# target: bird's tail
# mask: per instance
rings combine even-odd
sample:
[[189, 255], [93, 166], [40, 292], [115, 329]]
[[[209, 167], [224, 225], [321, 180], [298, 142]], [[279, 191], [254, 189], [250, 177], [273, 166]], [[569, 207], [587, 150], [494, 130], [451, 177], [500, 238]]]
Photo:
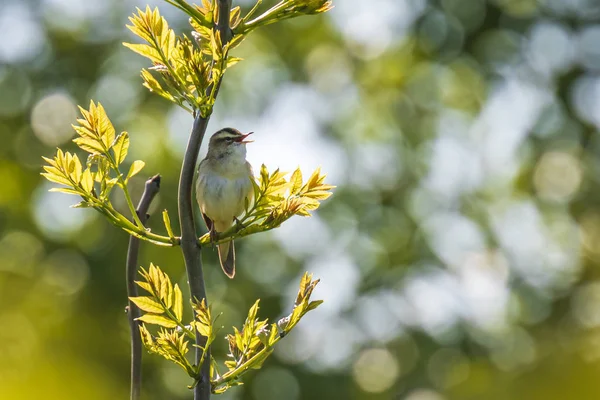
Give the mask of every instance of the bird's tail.
[[233, 279], [235, 275], [235, 249], [233, 240], [225, 243], [220, 244], [217, 246], [220, 263], [222, 268], [224, 272], [229, 278]]

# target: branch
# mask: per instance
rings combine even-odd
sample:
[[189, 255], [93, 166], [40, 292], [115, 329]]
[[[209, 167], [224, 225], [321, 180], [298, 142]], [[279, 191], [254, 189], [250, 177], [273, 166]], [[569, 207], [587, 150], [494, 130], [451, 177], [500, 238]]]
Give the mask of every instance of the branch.
[[[191, 296], [194, 302], [206, 299], [206, 292], [202, 268], [201, 249], [196, 240], [196, 234], [192, 200], [192, 193], [194, 173], [199, 151], [208, 123], [208, 118], [203, 118], [199, 112], [195, 119], [184, 157], [180, 176], [178, 198], [179, 219], [181, 228], [181, 248], [183, 253]], [[200, 400], [208, 399], [210, 395], [209, 370], [209, 363], [205, 362], [201, 368], [201, 381], [194, 389], [194, 400]], [[200, 334], [196, 332], [196, 345], [204, 347], [205, 341]], [[199, 362], [202, 351], [196, 347], [195, 362], [197, 366]]]
[[216, 28], [220, 33], [222, 44], [225, 45], [231, 40], [233, 33], [230, 27], [230, 12], [232, 4], [232, 0], [218, 0], [218, 19]]
[[[141, 381], [142, 373], [141, 367], [142, 349], [142, 344], [139, 329], [140, 323], [136, 320], [140, 315], [140, 309], [129, 299], [128, 308], [128, 317], [130, 326], [131, 346], [131, 385], [130, 400], [138, 400], [140, 397]], [[128, 298], [134, 297], [138, 297], [137, 287], [135, 281], [138, 263], [138, 255], [140, 242], [138, 238], [130, 236], [127, 256], [126, 269], [127, 292]], [[145, 188], [138, 205], [136, 212], [137, 216], [142, 224], [145, 224], [148, 217], [147, 213], [150, 205], [155, 195], [159, 192], [161, 179], [160, 175], [156, 175], [146, 181]]]
[[[181, 171], [178, 192], [178, 208], [181, 231], [181, 246], [184, 258], [192, 300], [198, 302], [204, 301], [208, 305], [202, 267], [201, 250], [197, 240], [192, 200], [192, 192], [194, 180], [194, 174], [198, 158], [199, 150], [206, 131], [210, 115], [203, 117], [198, 110], [185, 153]], [[211, 394], [210, 373], [210, 349], [206, 348], [204, 362], [199, 367], [199, 383], [194, 388], [194, 400], [208, 400]], [[224, 46], [230, 37], [229, 19], [231, 0], [218, 0], [219, 16], [218, 28], [221, 35]], [[195, 359], [196, 367], [200, 364], [203, 351], [200, 347], [206, 347], [206, 339], [196, 331], [196, 344]]]

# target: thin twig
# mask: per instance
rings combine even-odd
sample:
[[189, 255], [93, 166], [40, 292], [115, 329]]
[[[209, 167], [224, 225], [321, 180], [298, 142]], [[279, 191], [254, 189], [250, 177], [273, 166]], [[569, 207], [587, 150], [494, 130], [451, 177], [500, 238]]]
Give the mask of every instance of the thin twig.
[[[140, 317], [140, 310], [132, 301], [128, 301], [128, 317], [130, 326], [131, 346], [131, 385], [130, 400], [138, 400], [140, 397], [142, 370], [141, 371], [142, 345], [139, 329], [140, 323], [135, 319]], [[136, 297], [138, 293], [135, 281], [138, 264], [138, 257], [140, 240], [134, 236], [130, 236], [127, 256], [126, 269], [127, 291], [128, 297]], [[138, 205], [136, 213], [143, 225], [146, 222], [148, 217], [147, 213], [152, 200], [159, 191], [161, 178], [160, 175], [156, 175], [146, 181], [145, 188]]]
[[[207, 128], [209, 117], [202, 117], [201, 113], [197, 112], [184, 157], [180, 176], [178, 192], [178, 212], [181, 230], [181, 247], [185, 263], [192, 300], [200, 302], [204, 299], [207, 304], [206, 291], [202, 267], [201, 248], [197, 242], [196, 227], [193, 210], [192, 195], [195, 171], [200, 147]], [[200, 381], [194, 388], [194, 400], [208, 400], [211, 394], [210, 373], [210, 349], [206, 348], [205, 357], [200, 368]], [[224, 45], [230, 38], [231, 32], [229, 26], [229, 19], [231, 4], [231, 0], [218, 0], [219, 16], [218, 28]], [[202, 348], [206, 347], [206, 339], [196, 331], [196, 344]], [[197, 346], [195, 353], [195, 365], [199, 365], [201, 361], [203, 350]]]

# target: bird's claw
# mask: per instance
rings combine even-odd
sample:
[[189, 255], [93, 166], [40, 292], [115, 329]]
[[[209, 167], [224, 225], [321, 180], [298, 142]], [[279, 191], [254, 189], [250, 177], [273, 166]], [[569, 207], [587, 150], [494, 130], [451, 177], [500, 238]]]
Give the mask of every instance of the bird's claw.
[[209, 232], [210, 240], [213, 245], [217, 242], [218, 238], [218, 234], [214, 228], [214, 226]]
[[236, 225], [236, 230], [238, 231], [244, 228], [244, 226], [242, 222], [236, 217], [234, 217], [234, 221]]

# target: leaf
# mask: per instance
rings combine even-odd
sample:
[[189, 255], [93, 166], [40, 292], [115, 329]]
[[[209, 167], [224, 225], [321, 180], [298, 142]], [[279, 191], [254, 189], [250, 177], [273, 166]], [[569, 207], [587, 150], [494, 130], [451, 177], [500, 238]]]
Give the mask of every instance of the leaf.
[[85, 192], [91, 194], [93, 187], [94, 181], [92, 176], [91, 171], [88, 167], [83, 173], [82, 176], [81, 181], [80, 183]]
[[226, 67], [227, 68], [229, 68], [237, 64], [238, 62], [243, 61], [243, 59], [238, 57], [231, 57], [231, 56], [227, 58]]
[[64, 193], [77, 195], [81, 195], [81, 192], [74, 189], [68, 188], [64, 188], [61, 187], [57, 188], [52, 188], [48, 190], [51, 192], [60, 192]]
[[139, 296], [137, 297], [128, 297], [137, 307], [146, 312], [157, 314], [161, 314], [165, 312], [163, 306], [148, 296]]
[[132, 164], [127, 175], [126, 180], [130, 179], [132, 177], [141, 171], [144, 166], [145, 166], [145, 162], [140, 160], [135, 160]]
[[96, 116], [98, 123], [99, 132], [101, 136], [104, 145], [108, 148], [111, 146], [114, 141], [115, 137], [115, 130], [104, 109], [99, 101], [96, 108]]
[[149, 59], [154, 63], [161, 64], [164, 62], [158, 50], [151, 46], [146, 44], [133, 44], [124, 42], [123, 45], [136, 53], [145, 57]]
[[173, 294], [174, 292], [173, 299], [173, 311], [178, 321], [182, 321], [183, 311], [183, 304], [182, 293], [178, 285], [176, 283], [174, 286]]
[[305, 311], [306, 312], [316, 309], [319, 305], [323, 303], [323, 300], [317, 300], [315, 301], [311, 301], [308, 305]]
[[170, 218], [168, 214], [168, 211], [165, 209], [162, 214], [165, 227], [170, 238], [174, 238], [175, 237], [171, 226]]
[[316, 200], [325, 200], [331, 196], [332, 194], [331, 192], [323, 190], [314, 190], [306, 193], [304, 196], [309, 197]]
[[[91, 138], [85, 137], [74, 138], [73, 142], [77, 144], [81, 149], [91, 154], [99, 154], [104, 152], [101, 144], [96, 140]], [[77, 127], [73, 127], [77, 129]]]
[[160, 315], [152, 314], [144, 314], [144, 315], [136, 319], [145, 323], [152, 324], [162, 326], [166, 328], [174, 328], [178, 325], [176, 322], [166, 317]]
[[115, 140], [114, 145], [113, 143], [112, 148], [114, 155], [116, 164], [118, 165], [122, 163], [126, 157], [128, 150], [130, 142], [129, 137], [127, 132], [122, 132]]
[[292, 175], [290, 179], [291, 188], [290, 189], [290, 195], [294, 195], [298, 194], [298, 193], [302, 187], [302, 173], [300, 169], [301, 168], [297, 168]]
[[[48, 180], [52, 182], [61, 184], [69, 186], [73, 186], [70, 180], [62, 176], [56, 174], [46, 173], [42, 173], [41, 175], [45, 177]], [[79, 194], [76, 190], [74, 194]], [[65, 191], [67, 193], [71, 193], [66, 191]]]

